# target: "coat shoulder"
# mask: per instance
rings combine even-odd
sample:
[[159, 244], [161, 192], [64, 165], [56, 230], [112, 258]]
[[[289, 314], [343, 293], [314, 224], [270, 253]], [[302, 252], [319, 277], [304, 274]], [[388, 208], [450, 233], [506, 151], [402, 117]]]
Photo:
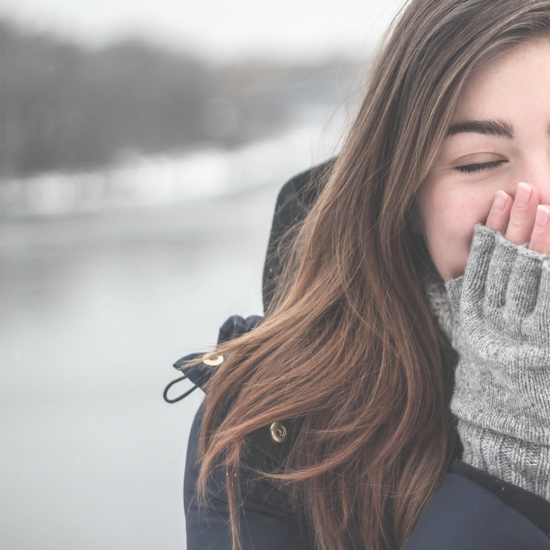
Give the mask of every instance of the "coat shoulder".
[[532, 522], [489, 491], [466, 477], [455, 474], [446, 474], [442, 484], [423, 512], [412, 534], [405, 545], [403, 550], [462, 550], [466, 548], [470, 550], [549, 550], [549, 538]]
[[[266, 426], [254, 431], [246, 437], [245, 442], [248, 448], [255, 449], [261, 453], [257, 457], [269, 457], [274, 467], [283, 467], [293, 443], [299, 424], [296, 419], [286, 419], [281, 421], [275, 421]], [[184, 378], [188, 379], [197, 388], [203, 389], [225, 359], [222, 355], [215, 356], [211, 354], [203, 355], [194, 353], [185, 356], [174, 363], [173, 367], [182, 372]], [[249, 332], [259, 325], [263, 319], [259, 316], [250, 316], [246, 318], [236, 315], [227, 319], [219, 330], [218, 343], [227, 341]], [[261, 466], [258, 462], [255, 466]]]

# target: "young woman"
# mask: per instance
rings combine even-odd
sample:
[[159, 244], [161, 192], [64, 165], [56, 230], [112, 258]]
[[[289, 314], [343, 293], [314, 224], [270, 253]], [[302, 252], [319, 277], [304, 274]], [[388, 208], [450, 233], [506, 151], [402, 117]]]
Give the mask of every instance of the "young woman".
[[264, 277], [265, 317], [230, 318], [222, 328], [217, 348], [211, 354], [186, 356], [175, 365], [207, 393], [191, 432], [185, 480], [188, 550], [205, 549], [435, 549], [548, 548], [550, 477], [550, 0], [412, 0], [400, 14], [373, 64], [364, 101], [338, 158], [290, 181], [279, 195]]

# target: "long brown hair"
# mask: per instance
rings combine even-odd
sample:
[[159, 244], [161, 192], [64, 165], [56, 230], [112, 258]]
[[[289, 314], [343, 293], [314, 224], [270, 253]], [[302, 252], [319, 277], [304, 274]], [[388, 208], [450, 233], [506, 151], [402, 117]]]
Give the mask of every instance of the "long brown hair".
[[318, 549], [342, 550], [350, 542], [371, 550], [400, 549], [441, 482], [454, 452], [455, 433], [448, 403], [452, 392], [454, 357], [427, 304], [420, 274], [427, 267], [434, 269], [423, 241], [411, 228], [415, 194], [430, 169], [442, 145], [467, 77], [480, 63], [507, 48], [550, 33], [550, 0], [412, 0], [396, 19], [373, 65], [365, 98], [341, 152], [324, 187], [293, 242], [277, 292], [261, 324], [250, 333], [217, 348], [226, 358], [206, 387], [205, 411], [199, 448], [202, 463], [198, 491], [204, 497], [210, 469], [221, 459], [226, 467], [234, 548], [239, 546], [237, 511], [239, 495], [231, 481], [239, 467], [246, 436], [279, 420], [300, 419], [288, 458], [280, 470], [261, 473], [286, 488], [294, 507], [305, 512]]

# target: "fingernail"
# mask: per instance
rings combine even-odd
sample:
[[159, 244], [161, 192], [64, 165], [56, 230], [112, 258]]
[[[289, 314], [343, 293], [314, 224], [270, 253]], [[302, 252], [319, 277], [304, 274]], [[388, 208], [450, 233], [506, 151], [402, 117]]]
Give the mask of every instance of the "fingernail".
[[523, 183], [519, 183], [517, 192], [515, 200], [515, 206], [522, 208], [527, 206], [531, 197], [532, 189], [528, 184], [521, 182]]
[[504, 191], [498, 191], [494, 200], [492, 208], [492, 211], [498, 214], [503, 212], [506, 208], [508, 196]]
[[548, 224], [550, 217], [550, 208], [546, 206], [539, 205], [537, 209], [536, 217], [535, 222], [535, 227], [540, 230], [545, 230]]

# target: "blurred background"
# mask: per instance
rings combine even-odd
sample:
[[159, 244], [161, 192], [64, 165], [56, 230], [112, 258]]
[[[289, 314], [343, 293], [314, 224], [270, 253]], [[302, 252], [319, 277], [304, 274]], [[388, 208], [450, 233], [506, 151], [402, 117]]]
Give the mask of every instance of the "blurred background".
[[302, 0], [223, 0], [131, 2], [127, 0], [77, 2], [66, 0], [2, 0], [0, 7], [0, 313], [0, 448], [1, 548], [8, 550], [123, 549], [139, 550], [185, 548], [182, 484], [188, 430], [202, 397], [199, 390], [177, 405], [167, 405], [162, 398], [163, 387], [179, 374], [170, 367], [179, 357], [215, 343], [219, 327], [230, 314], [261, 314], [261, 275], [277, 191], [291, 176], [337, 154], [350, 117], [360, 99], [368, 64], [376, 44], [403, 0], [341, 0], [337, 3]]

